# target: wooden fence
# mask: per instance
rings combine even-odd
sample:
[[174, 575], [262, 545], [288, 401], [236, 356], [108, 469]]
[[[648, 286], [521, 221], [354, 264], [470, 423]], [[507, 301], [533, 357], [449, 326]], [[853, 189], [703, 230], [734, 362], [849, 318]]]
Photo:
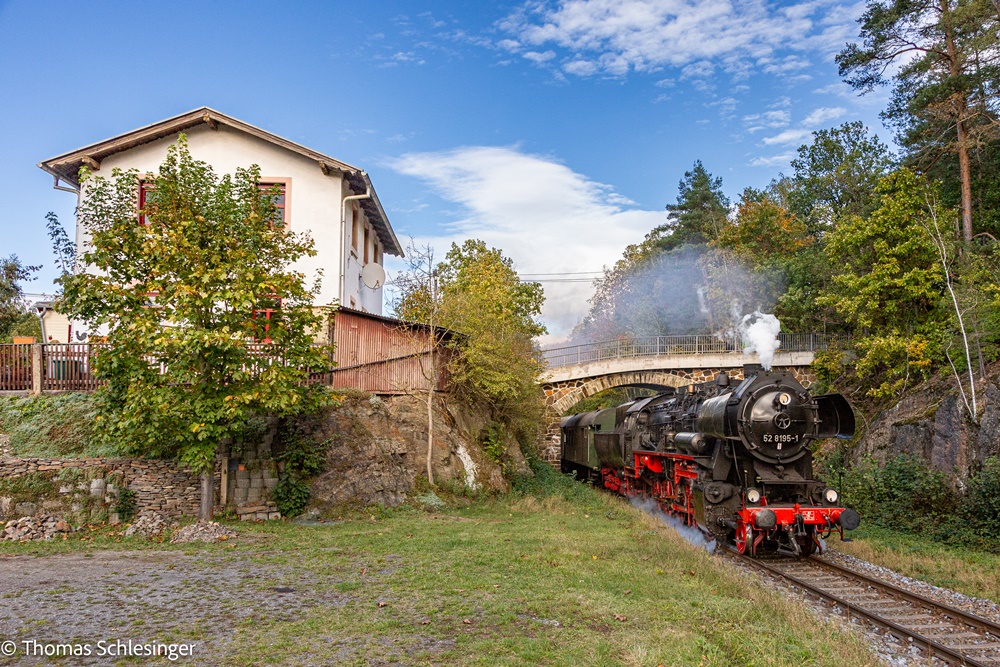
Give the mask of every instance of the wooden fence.
[[[20, 392], [93, 391], [104, 383], [95, 374], [95, 362], [102, 349], [108, 348], [107, 344], [57, 344], [25, 345], [0, 344], [0, 392]], [[356, 388], [376, 393], [403, 393], [400, 388], [404, 383], [407, 390], [421, 390], [427, 387], [415, 386], [407, 372], [401, 380], [398, 364], [419, 364], [418, 359], [428, 355], [430, 351], [424, 350], [407, 356], [405, 360], [393, 359], [379, 359], [325, 372], [311, 372], [306, 381], [311, 384], [321, 384], [337, 388]], [[252, 343], [248, 348], [251, 360], [248, 364], [250, 372], [260, 372], [272, 364], [283, 363], [282, 359], [271, 354], [269, 345]], [[167, 369], [164, 363], [151, 359], [150, 364], [157, 366], [160, 373], [165, 373]], [[440, 373], [438, 390], [442, 388], [447, 376]], [[35, 373], [35, 360], [40, 360], [40, 373]], [[437, 360], [440, 366], [445, 356]]]
[[94, 362], [100, 350], [104, 345], [82, 343], [84, 344], [42, 344], [42, 359], [43, 363], [42, 386], [43, 391], [92, 391], [100, 385], [94, 374]]
[[7, 344], [0, 346], [0, 391], [29, 391], [33, 389], [32, 368], [32, 344]]

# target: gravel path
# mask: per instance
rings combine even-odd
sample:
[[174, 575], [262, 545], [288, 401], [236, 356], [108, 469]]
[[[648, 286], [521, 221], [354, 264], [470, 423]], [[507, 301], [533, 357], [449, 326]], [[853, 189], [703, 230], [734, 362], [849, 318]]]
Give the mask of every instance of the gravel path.
[[[17, 644], [15, 657], [0, 657], [0, 665], [106, 665], [118, 663], [98, 646], [100, 640], [148, 645], [159, 642], [191, 645], [191, 658], [171, 661], [165, 656], [134, 658], [128, 664], [195, 665], [218, 664], [211, 656], [224, 656], [239, 627], [261, 620], [295, 620], [303, 610], [321, 605], [341, 607], [351, 598], [331, 590], [339, 580], [300, 569], [262, 565], [222, 552], [187, 554], [175, 551], [147, 551], [131, 552], [101, 551], [40, 557], [18, 556], [0, 559], [0, 640]], [[89, 645], [91, 654], [56, 660], [41, 654], [31, 640], [43, 645]], [[25, 655], [30, 647], [37, 655]]]

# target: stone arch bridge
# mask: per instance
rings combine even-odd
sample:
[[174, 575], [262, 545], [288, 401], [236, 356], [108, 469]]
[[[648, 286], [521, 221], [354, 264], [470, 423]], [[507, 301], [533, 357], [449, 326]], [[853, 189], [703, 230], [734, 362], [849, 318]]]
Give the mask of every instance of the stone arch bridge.
[[[554, 463], [559, 459], [560, 417], [582, 400], [604, 390], [619, 387], [639, 387], [655, 389], [678, 387], [711, 380], [724, 370], [734, 379], [743, 379], [743, 364], [760, 363], [757, 354], [743, 354], [743, 341], [703, 336], [666, 336], [618, 340], [549, 349], [544, 352], [548, 368], [539, 381], [544, 393], [548, 425], [543, 444], [546, 459]], [[790, 371], [807, 388], [815, 379], [811, 367], [816, 351], [827, 348], [835, 337], [825, 334], [779, 334], [780, 344], [773, 361], [773, 368]]]

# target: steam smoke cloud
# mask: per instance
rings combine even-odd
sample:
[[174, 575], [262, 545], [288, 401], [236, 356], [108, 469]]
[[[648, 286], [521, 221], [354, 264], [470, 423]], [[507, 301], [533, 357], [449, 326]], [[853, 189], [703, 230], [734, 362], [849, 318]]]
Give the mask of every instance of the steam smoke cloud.
[[658, 256], [607, 287], [596, 295], [590, 315], [574, 330], [571, 342], [577, 344], [612, 340], [620, 336], [655, 336], [713, 334], [721, 338], [735, 339], [740, 333], [741, 318], [746, 312], [771, 310], [783, 288], [781, 281], [773, 276], [759, 274], [734, 257], [711, 252], [699, 247], [684, 246]]
[[778, 337], [780, 330], [780, 322], [773, 314], [763, 313], [756, 311], [743, 317], [739, 328], [744, 344], [744, 354], [751, 354], [755, 352], [759, 355], [761, 366], [766, 370], [770, 370], [773, 363], [775, 353], [780, 345]]
[[687, 526], [681, 519], [664, 513], [659, 507], [655, 501], [647, 498], [632, 498], [630, 501], [633, 506], [656, 518], [665, 525], [672, 528], [687, 541], [694, 546], [704, 548], [709, 554], [713, 554], [718, 543], [714, 540], [707, 540], [704, 534], [695, 527]]

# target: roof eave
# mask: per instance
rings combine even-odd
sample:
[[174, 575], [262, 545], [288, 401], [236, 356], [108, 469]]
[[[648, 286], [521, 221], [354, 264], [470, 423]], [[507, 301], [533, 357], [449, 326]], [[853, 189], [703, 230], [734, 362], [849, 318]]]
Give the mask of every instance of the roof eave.
[[57, 179], [66, 182], [79, 189], [79, 173], [82, 166], [87, 165], [93, 170], [99, 170], [101, 161], [109, 156], [181, 132], [204, 122], [214, 129], [220, 123], [303, 156], [316, 162], [318, 167], [327, 175], [342, 175], [359, 195], [367, 190], [371, 195], [369, 212], [386, 252], [391, 255], [402, 257], [403, 251], [367, 173], [359, 168], [316, 151], [208, 107], [201, 107], [167, 119], [106, 139], [40, 162], [37, 166]]
[[80, 167], [91, 161], [91, 168], [99, 169], [100, 162], [107, 156], [166, 137], [203, 123], [207, 124], [214, 129], [217, 123], [224, 124], [313, 160], [326, 173], [332, 170], [340, 173], [353, 174], [361, 172], [359, 168], [308, 148], [302, 145], [210, 108], [202, 107], [83, 147], [45, 160], [37, 164], [40, 168], [54, 176], [78, 186], [79, 182], [78, 174]]

